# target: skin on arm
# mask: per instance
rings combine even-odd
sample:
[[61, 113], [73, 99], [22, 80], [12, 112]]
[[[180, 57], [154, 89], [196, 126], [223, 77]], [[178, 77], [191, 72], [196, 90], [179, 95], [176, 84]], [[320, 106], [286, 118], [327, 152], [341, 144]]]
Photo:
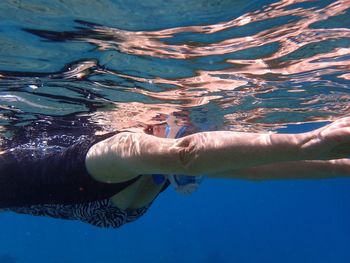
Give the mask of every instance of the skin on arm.
[[350, 118], [344, 118], [320, 129], [310, 132], [298, 134], [274, 134], [240, 133], [226, 131], [206, 132], [193, 134], [179, 139], [167, 139], [141, 133], [122, 132], [91, 147], [86, 158], [86, 166], [92, 177], [99, 181], [110, 182], [119, 182], [128, 180], [140, 174], [151, 174], [155, 173], [196, 175], [221, 173], [227, 171], [243, 169], [270, 164], [294, 161], [334, 159], [342, 158], [349, 152], [350, 138]]
[[165, 174], [178, 172], [181, 165], [179, 162], [178, 155], [179, 148], [176, 146], [175, 139], [170, 139], [160, 138], [142, 133], [122, 132], [106, 140], [100, 142], [92, 146], [88, 152], [85, 161], [87, 169], [93, 178], [99, 181], [108, 182], [120, 182], [128, 180], [142, 174], [146, 174], [161, 173]]
[[265, 165], [236, 170], [228, 171], [221, 173], [213, 174], [209, 174], [208, 177], [213, 178], [245, 179], [257, 181], [265, 180], [298, 179], [318, 179], [350, 176], [350, 159], [336, 159], [334, 160], [311, 160], [305, 161], [285, 162]]

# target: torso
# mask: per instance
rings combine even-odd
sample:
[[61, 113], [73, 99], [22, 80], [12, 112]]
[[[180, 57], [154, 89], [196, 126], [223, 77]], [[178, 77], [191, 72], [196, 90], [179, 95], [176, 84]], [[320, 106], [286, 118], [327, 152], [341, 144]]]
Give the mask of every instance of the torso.
[[[144, 175], [130, 185], [114, 196], [108, 199], [78, 204], [47, 204], [28, 206], [10, 210], [21, 213], [37, 215], [44, 215], [53, 217], [78, 220], [99, 226], [110, 227], [117, 227], [136, 219], [144, 214], [152, 202], [162, 190], [164, 187], [164, 183], [159, 185], [154, 183], [151, 175]], [[1, 145], [3, 149], [11, 149], [20, 145], [27, 145], [36, 148], [41, 149], [41, 141], [43, 141], [43, 134], [45, 134], [46, 150], [45, 154], [52, 151], [59, 152], [73, 144], [84, 134], [86, 136], [91, 136], [90, 131], [88, 132], [83, 122], [78, 124], [78, 129], [74, 130], [74, 134], [65, 135], [65, 129], [55, 129], [56, 125], [51, 125], [48, 131], [45, 127], [30, 129], [30, 127], [24, 131], [18, 130], [12, 140], [8, 140]], [[80, 136], [74, 136], [75, 132]], [[0, 155], [4, 152], [0, 151]], [[40, 131], [45, 130], [45, 133]]]

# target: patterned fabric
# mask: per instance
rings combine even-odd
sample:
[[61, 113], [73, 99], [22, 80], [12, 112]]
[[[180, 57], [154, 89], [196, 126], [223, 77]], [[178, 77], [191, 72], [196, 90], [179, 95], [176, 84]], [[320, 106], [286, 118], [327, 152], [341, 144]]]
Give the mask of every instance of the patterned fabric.
[[149, 206], [133, 210], [123, 210], [113, 205], [110, 199], [78, 204], [48, 204], [17, 208], [5, 209], [5, 211], [12, 211], [17, 213], [34, 215], [39, 216], [46, 216], [63, 219], [77, 220], [100, 227], [104, 227], [117, 228], [125, 224], [133, 221], [145, 214], [149, 207]]
[[39, 216], [46, 216], [63, 219], [78, 220], [100, 227], [108, 227], [117, 228], [124, 224], [135, 220], [142, 216], [148, 209], [150, 204], [143, 208], [132, 210], [122, 210], [111, 203], [110, 198], [136, 181], [138, 177], [127, 182], [115, 184], [105, 184], [92, 180], [86, 171], [85, 162], [86, 153], [92, 144], [116, 134], [118, 131], [100, 136], [94, 134], [102, 129], [93, 124], [88, 117], [71, 118], [67, 117], [54, 117], [41, 116], [40, 121], [35, 122], [31, 125], [23, 126], [11, 126], [11, 138], [0, 138], [1, 149], [8, 149], [8, 154], [0, 154], [0, 185], [3, 186], [0, 192], [0, 212], [6, 211]]

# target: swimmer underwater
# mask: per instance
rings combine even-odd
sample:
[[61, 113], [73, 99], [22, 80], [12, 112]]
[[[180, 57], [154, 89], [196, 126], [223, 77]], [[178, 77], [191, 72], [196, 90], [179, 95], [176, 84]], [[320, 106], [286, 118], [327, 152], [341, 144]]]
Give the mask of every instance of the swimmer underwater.
[[245, 133], [226, 131], [214, 131], [190, 133], [181, 131], [181, 127], [165, 125], [156, 125], [149, 127], [143, 132], [124, 130], [101, 136], [93, 136], [85, 137], [66, 148], [45, 154], [35, 155], [35, 149], [18, 147], [0, 153], [0, 183], [2, 187], [0, 194], [0, 210], [82, 221], [96, 226], [117, 228], [142, 216], [147, 210], [157, 196], [171, 184], [180, 192], [191, 192], [198, 186], [203, 175], [209, 178], [243, 179], [250, 180], [295, 179], [309, 179], [330, 178], [350, 175], [350, 133], [350, 117], [344, 117], [314, 131], [297, 134]]

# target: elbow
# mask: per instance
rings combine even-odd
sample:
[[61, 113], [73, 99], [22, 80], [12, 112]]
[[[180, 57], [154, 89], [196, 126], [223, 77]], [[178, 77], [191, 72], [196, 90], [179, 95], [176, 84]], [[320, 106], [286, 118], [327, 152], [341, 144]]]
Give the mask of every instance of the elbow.
[[183, 138], [179, 140], [178, 147], [179, 151], [178, 152], [178, 157], [181, 168], [182, 173], [188, 175], [198, 175], [202, 173], [203, 173], [200, 163], [200, 152], [201, 152], [200, 148], [201, 148], [200, 143], [198, 143], [198, 139], [195, 135], [191, 135]]

